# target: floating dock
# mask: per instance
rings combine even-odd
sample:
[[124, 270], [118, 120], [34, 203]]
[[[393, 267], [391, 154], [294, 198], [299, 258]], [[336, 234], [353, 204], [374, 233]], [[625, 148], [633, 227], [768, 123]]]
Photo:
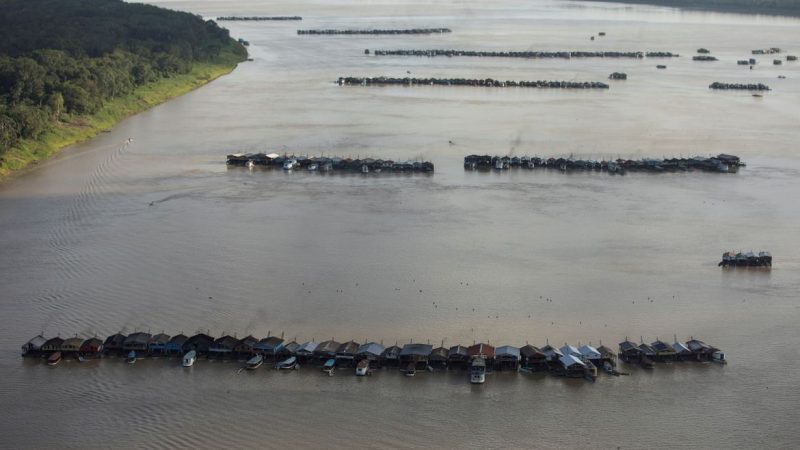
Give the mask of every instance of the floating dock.
[[427, 161], [398, 161], [370, 158], [356, 158], [342, 157], [281, 155], [274, 153], [267, 154], [263, 153], [237, 153], [227, 155], [227, 165], [234, 166], [257, 167], [255, 166], [278, 168], [286, 170], [297, 170], [327, 172], [337, 172], [382, 173], [386, 172], [396, 173], [413, 172], [434, 173], [434, 163]]
[[[761, 83], [751, 83], [747, 84], [737, 83], [731, 83], [715, 82], [709, 85], [709, 89], [720, 90], [745, 90], [764, 91], [768, 91], [772, 90], [766, 85]], [[747, 60], [743, 62], [747, 65]]]
[[729, 251], [722, 254], [722, 259], [717, 265], [721, 267], [765, 267], [770, 268], [772, 265], [772, 256], [769, 252], [761, 251], [757, 254], [750, 252], [745, 253], [741, 252]]
[[297, 35], [416, 35], [439, 34], [450, 33], [453, 31], [448, 28], [415, 28], [413, 29], [304, 29], [297, 30]]
[[601, 171], [622, 174], [628, 171], [666, 172], [699, 170], [709, 172], [734, 173], [745, 165], [736, 155], [720, 154], [713, 157], [707, 157], [697, 156], [689, 158], [649, 159], [641, 159], [591, 160], [575, 159], [571, 157], [548, 158], [523, 156], [507, 156], [469, 155], [464, 158], [464, 169], [469, 170], [506, 170], [514, 168], [531, 169], [554, 169], [562, 171]]

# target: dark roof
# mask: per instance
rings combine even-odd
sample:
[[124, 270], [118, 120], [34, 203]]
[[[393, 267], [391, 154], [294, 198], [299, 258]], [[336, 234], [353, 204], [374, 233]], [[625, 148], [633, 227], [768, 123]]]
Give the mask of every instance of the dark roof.
[[315, 348], [314, 353], [317, 354], [326, 355], [335, 354], [336, 350], [340, 347], [341, 344], [337, 342], [332, 340], [328, 340], [321, 343]]
[[622, 342], [619, 344], [619, 348], [620, 352], [624, 352], [631, 351], [637, 349], [638, 349], [638, 345], [631, 341], [625, 340], [627, 341]]
[[260, 341], [251, 335], [248, 335], [248, 336], [240, 340], [237, 345], [245, 345], [251, 347]]
[[544, 353], [538, 348], [534, 346], [530, 345], [526, 345], [520, 348], [520, 353], [524, 358], [528, 358], [537, 357], [541, 358], [545, 357]]
[[199, 333], [188, 338], [185, 343], [192, 343], [206, 341], [213, 342], [215, 339], [207, 334]]
[[120, 333], [108, 336], [104, 343], [105, 347], [121, 347], [126, 339], [126, 336]]
[[603, 345], [602, 345], [596, 349], [600, 352], [603, 357], [612, 357], [616, 356], [615, 352], [609, 348]]
[[392, 358], [396, 359], [401, 351], [400, 347], [399, 347], [395, 345], [387, 348], [382, 352], [381, 356], [385, 358]]
[[182, 334], [177, 334], [179, 335], [174, 336], [170, 339], [168, 343], [172, 344], [181, 345], [188, 339], [188, 337]]
[[439, 347], [432, 350], [430, 354], [430, 358], [433, 360], [446, 360], [448, 359], [449, 351], [448, 349], [443, 347]]
[[43, 347], [59, 347], [63, 344], [64, 340], [59, 337], [55, 337], [47, 340], [42, 346]]
[[358, 351], [359, 345], [353, 341], [349, 341], [339, 346], [336, 351], [337, 354], [345, 354], [350, 355], [354, 354]]
[[411, 343], [404, 345], [400, 353], [400, 356], [429, 356], [433, 348], [431, 344], [416, 344]]
[[146, 345], [150, 340], [151, 336], [149, 333], [141, 332], [136, 332], [131, 334], [124, 340], [123, 345], [138, 344], [142, 344]]
[[488, 344], [482, 343], [478, 343], [468, 348], [468, 353], [470, 357], [476, 356], [478, 355], [482, 355], [487, 358], [493, 358], [495, 353], [495, 348]]
[[651, 347], [658, 353], [674, 353], [674, 350], [671, 345], [659, 340], [657, 340], [651, 344]]
[[468, 355], [468, 351], [466, 347], [459, 345], [455, 345], [457, 346], [453, 346], [449, 349], [448, 356], [448, 357], [452, 358], [453, 357], [460, 356], [467, 357]]
[[87, 339], [80, 345], [81, 349], [90, 347], [99, 348], [103, 346], [103, 341], [98, 338], [94, 337]]
[[225, 335], [215, 340], [212, 347], [217, 348], [228, 348], [232, 349], [238, 344], [239, 340], [229, 335]]
[[150, 343], [154, 343], [165, 344], [170, 341], [170, 336], [163, 333], [160, 333], [155, 335], [150, 339]]

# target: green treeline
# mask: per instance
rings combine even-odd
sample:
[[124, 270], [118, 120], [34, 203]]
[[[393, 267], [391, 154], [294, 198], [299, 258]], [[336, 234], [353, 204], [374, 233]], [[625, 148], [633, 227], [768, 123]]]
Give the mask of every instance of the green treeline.
[[215, 23], [188, 13], [178, 12], [142, 4], [130, 4], [117, 0], [0, 0], [0, 163], [5, 152], [23, 139], [36, 139], [60, 121], [97, 112], [106, 101], [129, 94], [136, 88], [151, 82], [191, 72], [194, 63], [223, 61], [233, 63], [243, 60], [247, 51]]

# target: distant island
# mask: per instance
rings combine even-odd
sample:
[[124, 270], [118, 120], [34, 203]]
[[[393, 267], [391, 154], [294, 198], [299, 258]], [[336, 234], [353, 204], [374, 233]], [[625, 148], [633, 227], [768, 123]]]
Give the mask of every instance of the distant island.
[[112, 126], [124, 118], [193, 89], [231, 71], [248, 56], [246, 49], [213, 21], [205, 21], [199, 16], [142, 4], [131, 4], [116, 0], [0, 0], [0, 180], [12, 172], [51, 155], [64, 146], [87, 139]]
[[584, 1], [589, 1], [655, 5], [700, 10], [743, 13], [777, 15], [800, 16], [800, 1], [796, 0], [581, 0]]

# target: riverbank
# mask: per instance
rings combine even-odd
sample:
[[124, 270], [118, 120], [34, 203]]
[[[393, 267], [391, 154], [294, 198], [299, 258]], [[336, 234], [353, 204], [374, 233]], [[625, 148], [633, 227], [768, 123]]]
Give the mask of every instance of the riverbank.
[[110, 100], [95, 114], [74, 116], [64, 115], [61, 120], [39, 138], [22, 140], [0, 157], [0, 184], [19, 171], [54, 155], [67, 146], [93, 138], [98, 134], [113, 127], [122, 120], [152, 107], [189, 92], [233, 71], [242, 60], [238, 55], [226, 54], [211, 62], [194, 62], [191, 72], [159, 80], [137, 88], [132, 94]]

